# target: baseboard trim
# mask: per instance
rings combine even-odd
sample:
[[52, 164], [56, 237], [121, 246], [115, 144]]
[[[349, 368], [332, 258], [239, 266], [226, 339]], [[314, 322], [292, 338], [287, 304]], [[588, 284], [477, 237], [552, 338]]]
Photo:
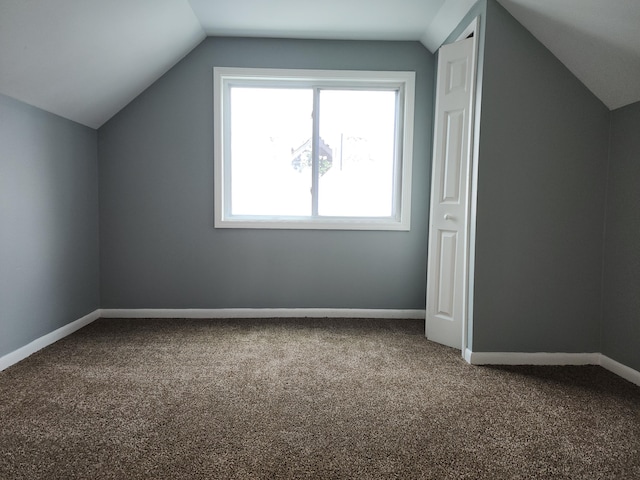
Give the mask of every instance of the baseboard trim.
[[602, 367], [634, 384], [640, 386], [640, 371], [635, 370], [606, 356], [607, 355], [601, 355], [600, 364]]
[[10, 353], [0, 357], [0, 372], [24, 359], [36, 352], [50, 345], [74, 332], [98, 319], [101, 315], [101, 311], [98, 309], [81, 318], [70, 323], [34, 340], [26, 345]]
[[102, 309], [101, 314], [102, 318], [184, 318], [207, 319], [232, 318], [236, 319], [243, 318], [368, 318], [391, 319], [424, 319], [426, 314], [425, 310], [372, 309], [345, 309], [323, 308], [287, 308], [283, 309], [277, 308], [231, 308], [227, 309]]
[[559, 353], [537, 352], [533, 353], [525, 352], [476, 352], [466, 349], [464, 353], [464, 359], [469, 363], [473, 365], [582, 365], [598, 365], [630, 382], [640, 386], [640, 372], [635, 370], [600, 353]]
[[465, 361], [470, 364], [474, 365], [476, 364], [472, 361], [473, 359], [473, 353], [470, 349], [466, 348], [463, 353], [463, 355], [462, 355]]
[[465, 359], [470, 363], [474, 365], [598, 365], [600, 353], [568, 353], [546, 352], [475, 352], [469, 351], [465, 355]]

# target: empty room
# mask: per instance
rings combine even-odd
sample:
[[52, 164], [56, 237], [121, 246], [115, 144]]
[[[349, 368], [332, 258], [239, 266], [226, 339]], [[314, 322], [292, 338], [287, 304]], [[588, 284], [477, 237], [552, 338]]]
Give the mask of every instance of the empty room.
[[0, 0], [0, 479], [265, 479], [270, 478], [526, 479], [640, 479], [640, 17], [640, 2], [586, 0], [329, 0], [317, 3], [288, 0]]

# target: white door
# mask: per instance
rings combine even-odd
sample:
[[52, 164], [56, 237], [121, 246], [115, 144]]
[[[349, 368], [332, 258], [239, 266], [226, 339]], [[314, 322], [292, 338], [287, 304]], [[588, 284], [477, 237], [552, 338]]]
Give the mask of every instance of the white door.
[[439, 51], [436, 96], [433, 162], [431, 185], [431, 198], [427, 278], [426, 335], [429, 339], [458, 349], [462, 348], [463, 325], [467, 315], [469, 200], [472, 147], [473, 105], [475, 85], [475, 43], [473, 37], [443, 46]]

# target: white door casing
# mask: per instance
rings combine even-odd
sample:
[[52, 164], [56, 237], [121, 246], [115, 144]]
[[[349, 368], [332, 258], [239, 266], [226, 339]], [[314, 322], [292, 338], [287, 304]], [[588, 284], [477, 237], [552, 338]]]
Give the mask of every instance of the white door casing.
[[463, 326], [466, 322], [467, 313], [469, 257], [469, 230], [473, 117], [473, 105], [475, 94], [475, 38], [471, 37], [451, 44], [442, 46], [439, 51], [435, 111], [433, 161], [431, 185], [431, 195], [428, 254], [426, 319], [425, 330], [428, 339], [459, 349], [463, 347]]

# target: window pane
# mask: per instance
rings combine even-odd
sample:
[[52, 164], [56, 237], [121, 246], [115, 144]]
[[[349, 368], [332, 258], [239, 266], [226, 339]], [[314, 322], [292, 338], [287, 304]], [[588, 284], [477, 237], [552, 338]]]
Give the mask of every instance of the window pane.
[[307, 216], [311, 214], [311, 186], [312, 182], [311, 151], [313, 89], [300, 89], [231, 87], [230, 91], [231, 121], [231, 215], [242, 215]]
[[393, 215], [394, 162], [395, 150], [396, 91], [328, 90], [320, 90], [320, 144], [319, 215], [328, 216], [388, 217]]

